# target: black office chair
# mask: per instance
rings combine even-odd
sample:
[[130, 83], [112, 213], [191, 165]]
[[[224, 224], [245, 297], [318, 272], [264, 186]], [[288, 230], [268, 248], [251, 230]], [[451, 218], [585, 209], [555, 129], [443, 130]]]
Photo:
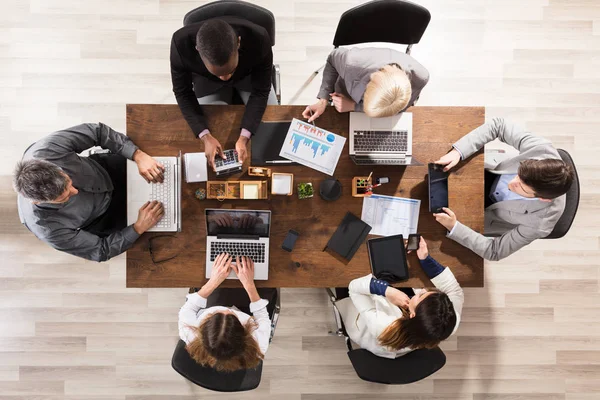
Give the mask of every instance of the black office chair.
[[374, 42], [383, 42], [407, 45], [406, 53], [409, 55], [413, 44], [419, 43], [431, 19], [431, 13], [425, 8], [412, 2], [400, 0], [375, 0], [370, 2], [357, 6], [343, 13], [337, 27], [333, 43], [335, 48], [340, 46]]
[[348, 350], [347, 354], [358, 376], [365, 381], [387, 384], [409, 384], [423, 379], [431, 375], [436, 372], [444, 366], [446, 362], [446, 357], [442, 350], [438, 347], [431, 349], [422, 349], [416, 350], [395, 359], [390, 359], [379, 357], [364, 349], [353, 349], [351, 341], [345, 329], [344, 324], [336, 304], [338, 298], [330, 289], [326, 289], [333, 307], [335, 321], [338, 329], [335, 334], [344, 337]]
[[[233, 392], [253, 390], [260, 384], [262, 373], [262, 362], [254, 369], [234, 371], [235, 372], [220, 372], [210, 367], [200, 365], [193, 360], [187, 351], [185, 341], [179, 340], [172, 358], [172, 368], [185, 378], [195, 384], [204, 388], [215, 391], [224, 392]], [[272, 341], [277, 324], [280, 311], [280, 289], [277, 290], [275, 306], [270, 313], [271, 325], [271, 335], [270, 340]]]
[[572, 185], [566, 194], [566, 203], [564, 212], [556, 224], [552, 232], [543, 239], [555, 239], [564, 237], [571, 227], [577, 212], [580, 199], [580, 184], [576, 168], [571, 156], [568, 152], [562, 149], [557, 149], [558, 152], [562, 160], [573, 168], [575, 177]]
[[[219, 0], [196, 8], [190, 11], [184, 16], [183, 23], [184, 26], [209, 19], [226, 16], [232, 16], [245, 19], [264, 28], [270, 37], [271, 45], [275, 46], [275, 19], [273, 13], [266, 9], [257, 5], [247, 2], [239, 0]], [[278, 104], [281, 104], [281, 92], [280, 69], [279, 64], [274, 64], [272, 71], [272, 82], [276, 95]]]
[[[333, 42], [334, 49], [341, 46], [375, 42], [381, 42], [407, 45], [406, 53], [410, 54], [412, 46], [420, 41], [431, 19], [431, 14], [427, 9], [410, 1], [398, 0], [374, 0], [355, 7], [343, 13], [339, 20]], [[309, 78], [294, 96], [290, 100], [291, 105], [326, 65], [322, 64]]]

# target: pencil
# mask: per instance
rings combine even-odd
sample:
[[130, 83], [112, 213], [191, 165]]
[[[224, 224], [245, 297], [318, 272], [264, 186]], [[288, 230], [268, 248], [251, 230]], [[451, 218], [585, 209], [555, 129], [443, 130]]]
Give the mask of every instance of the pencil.
[[368, 177], [367, 180], [368, 181], [369, 181], [371, 177], [373, 172], [371, 170], [371, 172]]

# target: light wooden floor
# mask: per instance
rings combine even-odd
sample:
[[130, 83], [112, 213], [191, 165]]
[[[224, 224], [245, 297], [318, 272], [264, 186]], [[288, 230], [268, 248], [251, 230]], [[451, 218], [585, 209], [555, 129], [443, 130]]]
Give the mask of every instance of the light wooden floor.
[[[54, 130], [85, 121], [102, 121], [124, 131], [126, 103], [174, 103], [170, 82], [168, 51], [171, 33], [181, 26], [182, 15], [203, 1], [181, 0], [0, 0], [0, 10], [0, 206], [0, 400], [43, 399], [187, 400], [205, 398], [336, 400], [376, 398], [381, 399], [492, 400], [600, 400], [600, 298], [598, 277], [600, 252], [600, 0], [419, 0], [434, 15], [428, 31], [412, 53], [431, 71], [431, 81], [421, 96], [420, 105], [486, 105], [488, 117], [505, 116], [518, 120], [574, 155], [583, 187], [579, 215], [568, 237], [554, 241], [541, 240], [503, 261], [486, 263], [486, 288], [467, 289], [463, 321], [457, 335], [442, 345], [449, 359], [446, 367], [429, 379], [407, 386], [387, 386], [364, 383], [355, 376], [339, 338], [326, 335], [334, 325], [324, 294], [314, 290], [285, 290], [281, 317], [275, 339], [267, 355], [262, 383], [256, 391], [240, 395], [209, 393], [186, 382], [170, 369], [170, 357], [177, 339], [177, 311], [183, 300], [185, 289], [155, 290], [125, 289], [125, 258], [121, 256], [102, 264], [88, 263], [48, 248], [19, 226], [10, 176], [15, 163], [30, 143]], [[271, 9], [277, 17], [276, 61], [281, 65], [284, 103], [288, 100], [327, 56], [339, 15], [358, 1], [265, 0], [256, 2]], [[320, 82], [320, 75], [296, 102], [303, 105], [313, 100]]]

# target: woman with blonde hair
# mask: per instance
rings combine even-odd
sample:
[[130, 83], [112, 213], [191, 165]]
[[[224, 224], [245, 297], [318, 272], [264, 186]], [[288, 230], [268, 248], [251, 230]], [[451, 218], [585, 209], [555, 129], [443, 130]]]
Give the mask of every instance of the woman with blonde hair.
[[317, 97], [320, 101], [307, 107], [302, 116], [312, 122], [324, 112], [330, 99], [338, 112], [347, 112], [351, 111], [364, 112], [370, 117], [378, 118], [392, 116], [404, 111], [415, 103], [429, 79], [429, 74], [426, 69], [408, 54], [386, 48], [339, 48], [332, 51], [328, 58], [323, 74], [322, 84]]
[[349, 286], [349, 297], [336, 302], [349, 336], [358, 345], [380, 357], [393, 358], [404, 355], [414, 350], [435, 347], [457, 330], [464, 300], [463, 291], [449, 268], [443, 267], [429, 255], [426, 242], [421, 238], [417, 254], [422, 267], [436, 287], [435, 289], [414, 289], [414, 296], [410, 297], [402, 291], [390, 286], [385, 282], [374, 278], [370, 275], [353, 280]]
[[[231, 255], [221, 254], [215, 260], [209, 281], [198, 291], [187, 296], [187, 300], [179, 312], [179, 336], [187, 344], [186, 348], [191, 357], [200, 364], [225, 372], [258, 367], [268, 348], [271, 330], [271, 323], [267, 309], [268, 301], [260, 297], [254, 283], [254, 262], [248, 257], [237, 258], [233, 264]], [[225, 280], [232, 270], [235, 272], [250, 300], [249, 309], [251, 316], [235, 307], [213, 306], [209, 308], [208, 303], [236, 302], [235, 297], [242, 289], [216, 289]]]

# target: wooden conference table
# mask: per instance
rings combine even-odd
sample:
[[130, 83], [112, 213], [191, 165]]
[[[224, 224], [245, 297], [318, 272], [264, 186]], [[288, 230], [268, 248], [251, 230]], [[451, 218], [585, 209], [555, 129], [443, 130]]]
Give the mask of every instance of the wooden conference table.
[[[463, 287], [483, 287], [483, 259], [464, 247], [445, 237], [446, 231], [428, 211], [428, 193], [425, 178], [428, 163], [436, 160], [450, 149], [452, 143], [484, 122], [484, 107], [413, 107], [413, 155], [425, 165], [408, 167], [388, 166], [356, 166], [349, 157], [347, 144], [333, 176], [343, 184], [343, 195], [332, 203], [321, 199], [318, 193], [319, 183], [329, 176], [305, 166], [275, 166], [273, 171], [294, 173], [294, 186], [299, 182], [312, 182], [316, 193], [313, 198], [298, 200], [296, 186], [292, 196], [269, 195], [269, 200], [197, 200], [194, 196], [195, 189], [207, 187], [205, 183], [182, 183], [182, 230], [175, 238], [160, 238], [168, 253], [179, 256], [164, 263], [154, 264], [148, 250], [148, 238], [162, 233], [145, 233], [127, 253], [127, 287], [200, 287], [205, 281], [206, 226], [204, 208], [267, 209], [272, 210], [269, 280], [255, 282], [260, 287], [344, 287], [353, 279], [369, 274], [370, 268], [366, 246], [362, 244], [349, 263], [322, 250], [348, 210], [360, 218], [363, 199], [351, 197], [351, 181], [354, 176], [366, 176], [372, 170], [374, 177], [389, 177], [391, 182], [375, 189], [377, 194], [421, 199], [418, 231], [427, 241], [431, 255], [444, 265], [449, 266]], [[143, 151], [156, 156], [174, 156], [181, 153], [203, 151], [202, 141], [194, 138], [177, 105], [132, 105], [127, 105], [127, 134]], [[461, 222], [479, 232], [483, 231], [484, 211], [483, 153], [479, 153], [454, 168], [449, 179], [449, 204]], [[212, 134], [222, 143], [224, 149], [234, 148], [245, 106], [215, 106], [203, 106]], [[347, 137], [349, 128], [349, 114], [338, 114], [333, 107], [329, 107], [317, 121], [319, 127]], [[285, 121], [300, 117], [305, 106], [268, 106], [263, 121]], [[421, 269], [416, 254], [408, 254], [411, 278], [400, 286], [421, 287], [432, 285]], [[285, 236], [291, 228], [300, 233], [292, 253], [280, 249]], [[247, 175], [248, 159], [241, 174], [227, 176], [227, 180], [266, 179]], [[238, 286], [238, 281], [226, 281], [223, 286]], [[218, 180], [210, 170], [208, 180]]]

